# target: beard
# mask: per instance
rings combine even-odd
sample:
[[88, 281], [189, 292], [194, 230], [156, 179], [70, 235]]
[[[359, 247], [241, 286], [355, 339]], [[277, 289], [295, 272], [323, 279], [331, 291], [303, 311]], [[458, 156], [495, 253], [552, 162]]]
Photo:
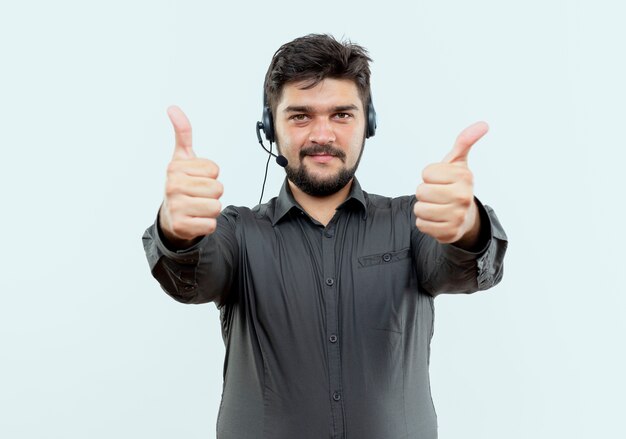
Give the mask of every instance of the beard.
[[316, 145], [303, 148], [299, 153], [301, 165], [297, 168], [287, 165], [285, 169], [288, 179], [306, 194], [316, 197], [324, 197], [334, 194], [343, 188], [351, 181], [355, 174], [359, 164], [363, 151], [364, 143], [355, 164], [352, 168], [340, 168], [338, 174], [327, 179], [321, 179], [313, 177], [302, 161], [307, 155], [318, 154], [328, 154], [339, 158], [345, 163], [346, 154], [342, 151], [329, 145]]

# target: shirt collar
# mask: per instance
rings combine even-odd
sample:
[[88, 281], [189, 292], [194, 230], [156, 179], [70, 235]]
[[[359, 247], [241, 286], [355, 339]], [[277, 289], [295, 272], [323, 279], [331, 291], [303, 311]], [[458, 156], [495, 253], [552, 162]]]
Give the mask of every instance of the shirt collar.
[[[273, 226], [277, 224], [284, 216], [294, 208], [304, 211], [294, 198], [288, 183], [287, 177], [285, 179], [276, 201], [272, 221]], [[350, 192], [347, 198], [338, 208], [351, 203], [358, 204], [362, 207], [364, 218], [367, 216], [367, 206], [366, 195], [363, 191], [356, 177], [354, 176]]]

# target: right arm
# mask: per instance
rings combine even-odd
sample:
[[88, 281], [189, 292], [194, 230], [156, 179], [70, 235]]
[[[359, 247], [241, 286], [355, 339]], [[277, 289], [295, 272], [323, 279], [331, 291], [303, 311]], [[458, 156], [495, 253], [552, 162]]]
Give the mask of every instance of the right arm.
[[196, 157], [192, 147], [191, 126], [185, 114], [177, 107], [170, 107], [167, 112], [175, 131], [176, 141], [173, 157], [168, 166], [164, 200], [154, 225], [147, 229], [143, 237], [144, 247], [153, 276], [158, 280], [165, 291], [177, 300], [186, 303], [199, 303], [215, 301], [222, 305], [232, 282], [237, 251], [234, 228], [237, 216], [235, 212], [220, 215], [221, 207], [219, 200], [223, 192], [223, 185], [217, 180], [219, 167], [212, 161]]

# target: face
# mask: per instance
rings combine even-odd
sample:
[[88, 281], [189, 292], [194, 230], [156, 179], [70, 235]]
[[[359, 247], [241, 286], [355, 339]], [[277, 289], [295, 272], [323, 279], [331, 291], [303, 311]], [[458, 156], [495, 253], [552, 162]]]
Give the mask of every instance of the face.
[[305, 193], [314, 196], [328, 196], [338, 191], [351, 181], [358, 166], [363, 148], [365, 136], [365, 125], [366, 117], [356, 84], [352, 80], [326, 78], [314, 87], [307, 89], [302, 88], [307, 84], [302, 82], [283, 85], [282, 96], [276, 108], [274, 119], [279, 151], [288, 159], [286, 170], [288, 179]]

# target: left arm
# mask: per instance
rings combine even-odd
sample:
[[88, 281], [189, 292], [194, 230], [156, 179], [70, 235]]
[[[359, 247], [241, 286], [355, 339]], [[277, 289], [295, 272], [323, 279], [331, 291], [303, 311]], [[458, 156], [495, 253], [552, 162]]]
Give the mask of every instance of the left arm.
[[488, 126], [483, 122], [479, 122], [463, 130], [458, 137], [452, 150], [441, 162], [427, 166], [422, 173], [423, 183], [419, 185], [416, 191], [417, 201], [413, 210], [416, 228], [412, 234], [412, 247], [422, 286], [433, 295], [443, 292], [472, 292], [489, 288], [500, 281], [502, 274], [502, 262], [507, 245], [507, 238], [493, 210], [486, 208], [473, 196], [473, 175], [468, 166], [467, 159], [470, 149], [488, 131]]

